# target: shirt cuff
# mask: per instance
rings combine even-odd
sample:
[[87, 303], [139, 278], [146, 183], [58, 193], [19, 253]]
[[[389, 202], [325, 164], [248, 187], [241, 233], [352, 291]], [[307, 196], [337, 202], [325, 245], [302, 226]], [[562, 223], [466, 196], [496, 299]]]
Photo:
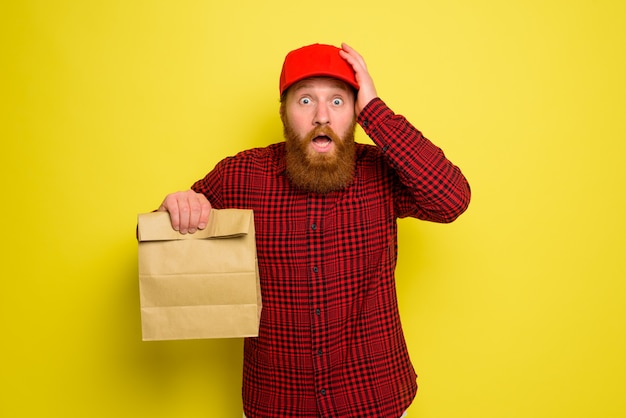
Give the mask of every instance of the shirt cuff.
[[371, 124], [375, 123], [385, 118], [394, 114], [392, 110], [388, 107], [382, 99], [376, 97], [369, 102], [362, 110], [358, 116], [357, 121], [364, 129], [368, 128]]
[[357, 121], [363, 129], [367, 136], [371, 138], [376, 145], [381, 148], [384, 153], [389, 149], [390, 144], [389, 139], [385, 135], [381, 135], [380, 131], [377, 127], [381, 126], [385, 120], [392, 118], [395, 114], [386, 104], [383, 100], [378, 97], [376, 97], [368, 103], [358, 116]]

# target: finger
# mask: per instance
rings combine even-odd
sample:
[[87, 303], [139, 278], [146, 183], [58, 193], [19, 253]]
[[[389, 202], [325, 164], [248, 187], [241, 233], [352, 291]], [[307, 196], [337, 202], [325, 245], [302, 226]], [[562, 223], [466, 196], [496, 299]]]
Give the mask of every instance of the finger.
[[172, 193], [166, 197], [161, 205], [158, 210], [161, 211], [165, 211], [169, 212], [171, 224], [173, 229], [178, 231], [180, 227], [180, 218], [178, 204], [176, 199]]
[[340, 50], [339, 53], [342, 58], [351, 66], [355, 73], [358, 73], [360, 69], [357, 62], [355, 57], [352, 55], [346, 50]]
[[203, 194], [199, 194], [192, 191], [187, 193], [188, 197], [189, 207], [189, 216], [188, 233], [195, 233], [200, 226], [205, 205], [206, 199]]
[[342, 49], [339, 53], [355, 68], [355, 72], [359, 70], [367, 70], [367, 67], [365, 61], [361, 55], [353, 48], [346, 43], [342, 43]]
[[369, 73], [367, 67], [363, 58], [353, 49], [345, 44], [341, 44], [344, 49], [340, 50], [340, 54], [353, 69], [355, 73], [356, 80], [360, 87], [360, 89], [371, 90], [370, 86], [373, 86], [373, 82]]
[[208, 220], [210, 215], [210, 212], [212, 207], [210, 203], [205, 197], [204, 195], [201, 195], [204, 201], [201, 207], [201, 212], [199, 220], [198, 227], [200, 229], [205, 229], [208, 224]]
[[191, 215], [191, 210], [190, 206], [189, 197], [186, 193], [182, 192], [177, 194], [177, 199], [176, 199], [178, 210], [179, 227], [178, 230], [181, 234], [185, 234], [189, 232], [190, 219]]

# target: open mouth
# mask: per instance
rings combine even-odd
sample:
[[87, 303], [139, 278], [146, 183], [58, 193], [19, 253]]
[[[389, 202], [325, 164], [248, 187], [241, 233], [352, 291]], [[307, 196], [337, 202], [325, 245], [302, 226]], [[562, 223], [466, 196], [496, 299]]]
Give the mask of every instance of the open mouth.
[[322, 135], [315, 137], [312, 141], [316, 146], [321, 147], [325, 147], [329, 146], [332, 142], [331, 138], [325, 135]]
[[329, 128], [323, 129], [320, 128], [314, 132], [310, 135], [310, 144], [309, 146], [312, 151], [319, 154], [326, 153], [333, 153], [335, 146], [335, 141], [333, 140], [334, 136], [332, 132], [329, 132]]

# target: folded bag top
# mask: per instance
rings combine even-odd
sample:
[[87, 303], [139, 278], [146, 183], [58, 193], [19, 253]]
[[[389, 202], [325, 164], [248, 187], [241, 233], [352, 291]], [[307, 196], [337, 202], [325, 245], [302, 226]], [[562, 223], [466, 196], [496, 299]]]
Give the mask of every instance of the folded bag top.
[[138, 238], [139, 242], [146, 241], [181, 240], [188, 239], [227, 238], [247, 235], [250, 231], [250, 226], [253, 216], [252, 210], [232, 209], [226, 209], [220, 210], [212, 209], [210, 213], [209, 220], [206, 228], [198, 231], [192, 234], [182, 234], [172, 228], [169, 212], [152, 212], [138, 215]]

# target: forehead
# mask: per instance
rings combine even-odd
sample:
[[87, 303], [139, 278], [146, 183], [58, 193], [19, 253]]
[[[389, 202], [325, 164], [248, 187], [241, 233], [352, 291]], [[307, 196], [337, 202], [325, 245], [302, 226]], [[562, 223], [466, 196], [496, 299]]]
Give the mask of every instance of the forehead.
[[334, 89], [341, 90], [347, 92], [352, 92], [352, 88], [346, 83], [338, 79], [329, 77], [311, 77], [299, 81], [293, 84], [289, 89], [290, 92], [296, 92], [304, 90], [321, 88], [326, 89]]

